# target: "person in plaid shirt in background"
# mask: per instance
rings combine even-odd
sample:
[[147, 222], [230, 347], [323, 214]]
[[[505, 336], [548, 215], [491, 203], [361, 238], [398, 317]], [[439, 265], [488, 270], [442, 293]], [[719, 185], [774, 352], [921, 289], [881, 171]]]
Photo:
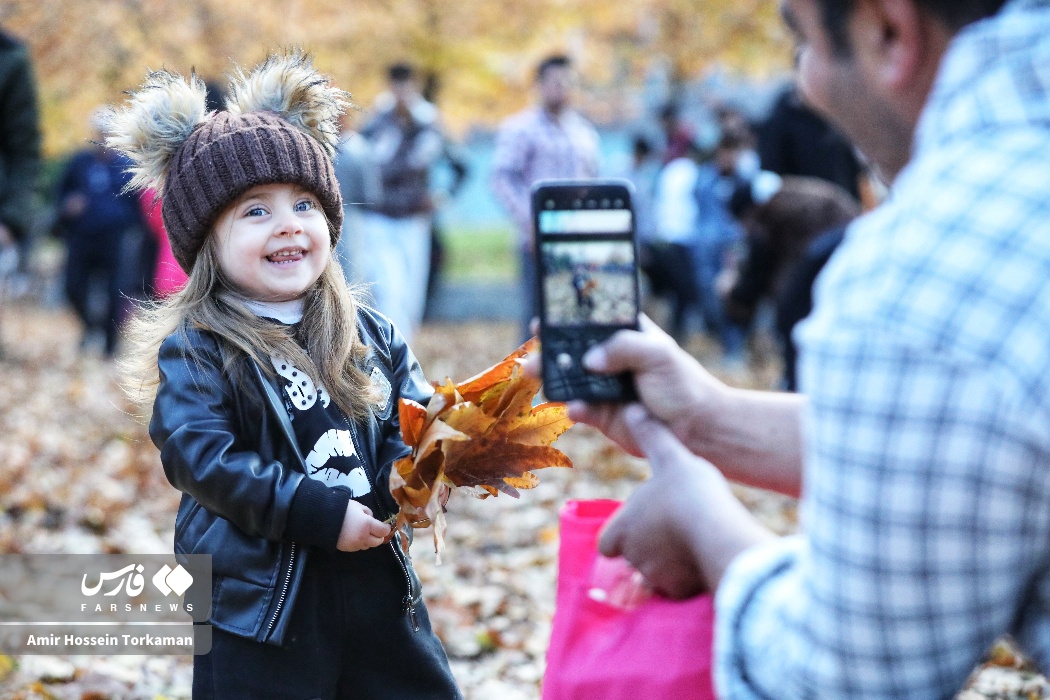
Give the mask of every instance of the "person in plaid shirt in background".
[[[887, 203], [854, 223], [817, 282], [814, 313], [796, 330], [802, 396], [738, 390], [720, 384], [650, 323], [640, 332], [621, 332], [584, 359], [594, 371], [633, 371], [644, 406], [572, 406], [570, 413], [651, 460], [653, 477], [637, 489], [601, 537], [604, 554], [626, 556], [661, 591], [677, 597], [716, 589], [715, 678], [721, 697], [777, 699], [950, 698], [997, 638], [1010, 633], [1043, 670], [1050, 664], [1050, 253], [1050, 1], [1030, 0], [783, 0], [783, 14], [798, 39], [800, 80], [808, 100], [836, 122], [893, 183]], [[802, 496], [801, 535], [776, 539], [732, 496], [726, 477]]]
[[536, 87], [541, 103], [508, 118], [501, 126], [497, 138], [491, 182], [494, 193], [507, 210], [519, 232], [519, 241], [521, 294], [524, 301], [522, 325], [523, 337], [530, 337], [529, 322], [538, 314], [536, 294], [536, 264], [533, 246], [533, 227], [530, 211], [530, 188], [537, 180], [553, 178], [592, 178], [598, 176], [599, 154], [599, 137], [593, 126], [570, 106], [575, 76], [570, 59], [563, 55], [553, 55], [543, 60], [536, 69]]

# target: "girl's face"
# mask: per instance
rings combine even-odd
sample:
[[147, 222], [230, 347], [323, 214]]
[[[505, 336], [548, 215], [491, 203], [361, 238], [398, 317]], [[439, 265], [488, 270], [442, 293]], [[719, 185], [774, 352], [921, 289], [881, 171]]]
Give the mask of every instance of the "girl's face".
[[304, 296], [322, 274], [330, 259], [330, 236], [326, 218], [315, 195], [297, 185], [289, 184], [268, 184], [251, 188], [224, 211], [213, 229], [217, 237], [217, 257], [219, 266], [240, 291], [249, 298], [261, 301], [288, 301]]

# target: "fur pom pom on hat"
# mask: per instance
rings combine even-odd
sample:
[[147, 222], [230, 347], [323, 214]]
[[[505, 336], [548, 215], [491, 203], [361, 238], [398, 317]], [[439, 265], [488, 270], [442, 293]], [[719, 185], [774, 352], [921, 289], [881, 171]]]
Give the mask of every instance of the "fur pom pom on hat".
[[107, 130], [107, 145], [126, 154], [133, 161], [131, 187], [143, 189], [151, 186], [161, 195], [163, 218], [177, 262], [189, 274], [215, 220], [231, 202], [255, 185], [278, 183], [298, 184], [316, 195], [327, 217], [333, 246], [339, 237], [343, 218], [342, 201], [331, 158], [338, 140], [338, 119], [349, 104], [347, 95], [314, 69], [305, 54], [294, 52], [284, 55], [273, 55], [246, 75], [239, 70], [232, 82], [226, 112], [206, 112], [204, 83], [193, 74], [188, 81], [175, 72], [153, 71], [124, 107], [112, 114]]

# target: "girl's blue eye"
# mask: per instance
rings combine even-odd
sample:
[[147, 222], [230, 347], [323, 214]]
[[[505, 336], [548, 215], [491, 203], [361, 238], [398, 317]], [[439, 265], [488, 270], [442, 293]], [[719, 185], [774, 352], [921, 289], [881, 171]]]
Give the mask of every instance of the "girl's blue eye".
[[296, 203], [295, 207], [295, 211], [299, 212], [306, 211], [313, 209], [317, 206], [315, 201], [311, 199], [304, 199]]
[[245, 213], [248, 216], [262, 216], [266, 214], [266, 210], [261, 207], [253, 207]]

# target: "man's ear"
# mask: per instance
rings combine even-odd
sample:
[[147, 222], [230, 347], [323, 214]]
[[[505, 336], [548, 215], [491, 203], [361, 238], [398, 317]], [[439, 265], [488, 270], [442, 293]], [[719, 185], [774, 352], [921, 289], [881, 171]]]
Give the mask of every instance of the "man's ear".
[[851, 33], [852, 45], [857, 61], [872, 82], [881, 91], [892, 93], [911, 92], [916, 81], [922, 79], [928, 51], [933, 48], [930, 44], [933, 19], [918, 8], [914, 0], [860, 0], [851, 20]]

